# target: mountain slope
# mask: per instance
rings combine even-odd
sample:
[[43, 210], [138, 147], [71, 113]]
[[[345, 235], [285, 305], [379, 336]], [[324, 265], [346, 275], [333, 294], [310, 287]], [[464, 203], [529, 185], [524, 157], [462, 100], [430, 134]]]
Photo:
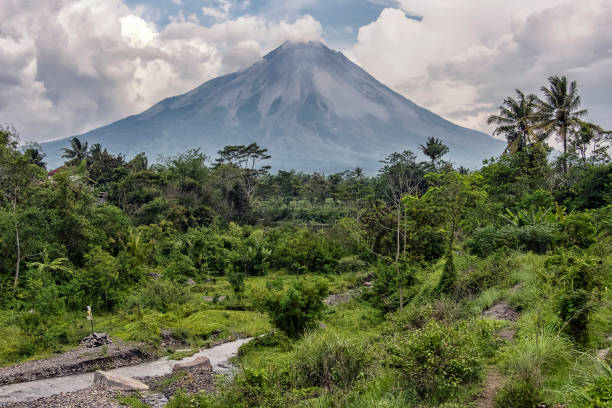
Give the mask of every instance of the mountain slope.
[[[152, 158], [178, 153], [190, 148], [199, 147], [207, 154], [214, 157], [219, 149], [228, 144], [246, 144], [254, 142], [269, 149], [272, 156], [270, 163], [274, 169], [333, 172], [360, 166], [373, 173], [379, 166], [379, 161], [391, 152], [409, 149], [416, 152], [429, 135], [442, 139], [451, 149], [450, 158], [459, 165], [477, 168], [484, 158], [501, 153], [505, 144], [487, 135], [458, 126], [422, 108], [380, 83], [344, 56], [319, 43], [306, 43], [286, 43], [246, 70], [214, 79], [182, 95], [165, 99], [138, 115], [134, 115], [78, 136], [92, 143], [100, 143], [114, 153], [122, 152], [128, 157], [143, 151]], [[68, 139], [64, 139], [43, 145], [52, 166]]]

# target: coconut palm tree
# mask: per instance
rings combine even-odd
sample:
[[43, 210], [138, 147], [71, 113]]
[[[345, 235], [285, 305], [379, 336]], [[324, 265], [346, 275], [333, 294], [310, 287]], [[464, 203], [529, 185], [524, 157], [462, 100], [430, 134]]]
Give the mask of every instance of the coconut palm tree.
[[505, 98], [502, 104], [499, 108], [501, 112], [497, 115], [490, 115], [486, 123], [498, 125], [493, 132], [493, 135], [504, 135], [508, 143], [504, 153], [512, 154], [522, 150], [528, 147], [529, 143], [535, 141], [535, 136], [533, 132], [533, 122], [535, 113], [537, 97], [532, 94], [525, 95], [522, 91], [516, 89], [517, 100], [511, 97]]
[[[548, 78], [549, 88], [544, 86], [540, 88], [543, 93], [543, 98], [537, 100], [538, 110], [536, 116], [536, 125], [543, 133], [547, 137], [554, 133], [556, 133], [563, 143], [563, 150], [564, 156], [567, 152], [567, 145], [568, 133], [574, 126], [579, 126], [581, 122], [581, 118], [587, 115], [588, 111], [585, 109], [580, 110], [581, 100], [580, 96], [578, 95], [576, 81], [569, 83], [565, 76], [560, 77], [555, 75]], [[564, 172], [567, 173], [567, 165], [564, 160]]]
[[78, 165], [82, 160], [90, 158], [89, 157], [88, 142], [81, 142], [77, 137], [73, 137], [70, 141], [70, 148], [63, 148], [64, 153], [62, 155], [63, 159], [64, 158], [70, 159], [67, 162], [68, 165]]
[[46, 155], [38, 146], [32, 146], [27, 148], [24, 152], [24, 154], [30, 163], [42, 168], [46, 168], [46, 164], [47, 164], [44, 160]]
[[431, 159], [431, 163], [433, 168], [435, 168], [435, 162], [449, 151], [449, 148], [443, 144], [441, 140], [433, 137], [429, 137], [425, 145], [420, 145], [419, 147], [423, 153]]

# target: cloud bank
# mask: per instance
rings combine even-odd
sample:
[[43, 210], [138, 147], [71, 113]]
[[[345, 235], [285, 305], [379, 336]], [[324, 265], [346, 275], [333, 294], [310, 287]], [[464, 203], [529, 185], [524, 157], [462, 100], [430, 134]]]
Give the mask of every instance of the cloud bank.
[[[328, 0], [303, 0], [281, 3], [258, 14], [235, 14], [253, 4], [247, 0], [219, 0], [205, 3], [199, 11], [167, 16], [168, 24], [158, 26], [160, 10], [144, 6], [127, 6], [124, 0], [4, 0], [0, 9], [0, 122], [14, 124], [26, 141], [42, 141], [77, 134], [146, 109], [161, 99], [184, 92], [214, 77], [245, 68], [286, 40], [321, 40], [325, 27], [313, 17], [299, 11], [305, 7], [323, 7]], [[612, 129], [612, 8], [612, 2], [604, 0], [577, 2], [553, 0], [517, 0], [510, 2], [479, 0], [373, 0], [385, 7], [375, 21], [364, 26], [346, 25], [341, 32], [357, 32], [356, 42], [342, 50], [376, 78], [415, 102], [461, 125], [487, 131], [486, 118], [516, 88], [535, 93], [551, 74], [565, 75], [577, 81], [591, 120]], [[186, 1], [172, 0], [177, 6]]]
[[320, 40], [322, 26], [310, 16], [303, 16], [292, 22], [278, 21], [273, 23], [257, 16], [246, 16], [205, 27], [198, 24], [197, 17], [179, 15], [161, 29], [141, 16], [147, 11], [130, 9], [120, 0], [46, 0], [4, 0], [0, 12], [0, 122], [13, 124], [27, 141], [42, 141], [76, 134], [141, 111], [163, 98], [184, 92], [214, 77], [244, 68], [286, 40]]
[[[386, 8], [375, 22], [360, 28], [357, 43], [346, 53], [368, 71], [391, 87], [414, 101], [464, 126], [487, 131], [486, 117], [495, 112], [501, 101], [516, 88], [536, 93], [551, 74], [567, 75], [571, 80], [577, 80], [584, 104], [590, 110], [590, 118], [612, 129], [612, 97], [612, 25], [612, 2], [600, 0], [584, 2], [561, 2], [557, 0], [516, 0], [512, 2], [495, 2], [487, 0], [399, 0], [399, 8]], [[407, 16], [421, 16], [420, 21]]]

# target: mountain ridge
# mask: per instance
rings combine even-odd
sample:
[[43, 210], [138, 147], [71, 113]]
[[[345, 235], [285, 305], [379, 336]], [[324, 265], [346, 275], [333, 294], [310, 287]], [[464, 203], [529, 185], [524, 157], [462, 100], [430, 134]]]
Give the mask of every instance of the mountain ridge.
[[[286, 42], [246, 69], [212, 79], [185, 93], [163, 99], [144, 111], [77, 136], [91, 143], [100, 143], [114, 153], [124, 153], [128, 158], [142, 151], [154, 158], [160, 155], [169, 156], [198, 146], [210, 157], [227, 144], [246, 144], [254, 142], [269, 149], [272, 156], [270, 163], [274, 169], [332, 172], [360, 166], [370, 173], [377, 170], [381, 159], [395, 151], [410, 150], [418, 152], [418, 145], [423, 144], [428, 136], [439, 137], [451, 148], [450, 159], [458, 164], [473, 168], [478, 167], [485, 158], [501, 153], [504, 143], [483, 133], [459, 126], [418, 105], [381, 83], [341, 53], [317, 42], [299, 43]], [[50, 163], [67, 144], [69, 138], [43, 144]]]

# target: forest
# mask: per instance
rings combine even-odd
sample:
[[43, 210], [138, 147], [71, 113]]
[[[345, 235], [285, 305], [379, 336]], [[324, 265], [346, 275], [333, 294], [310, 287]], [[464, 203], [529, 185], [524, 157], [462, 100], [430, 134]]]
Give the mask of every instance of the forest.
[[212, 337], [256, 337], [239, 350], [234, 377], [217, 379], [215, 393], [176, 393], [167, 407], [463, 407], [480, 405], [492, 375], [499, 379], [491, 398], [495, 407], [612, 407], [612, 384], [609, 348], [612, 341], [612, 163], [609, 155], [612, 133], [588, 121], [575, 82], [553, 75], [536, 95], [515, 91], [488, 120], [508, 143], [502, 155], [485, 159], [480, 169], [457, 168], [445, 159], [450, 149], [433, 134], [425, 144], [381, 157], [379, 173], [366, 175], [360, 167], [333, 175], [269, 169], [265, 145], [229, 145], [217, 153], [194, 149], [153, 162], [142, 153], [130, 159], [74, 137], [64, 150], [65, 166], [47, 170], [43, 151], [36, 145], [20, 145], [18, 131], [9, 126], [0, 127], [0, 367], [46, 357], [74, 348], [90, 331], [85, 308], [91, 306], [97, 331], [109, 333], [114, 339], [147, 343], [158, 355], [174, 352], [161, 347], [161, 332], [169, 331], [195, 348], [206, 346]]

